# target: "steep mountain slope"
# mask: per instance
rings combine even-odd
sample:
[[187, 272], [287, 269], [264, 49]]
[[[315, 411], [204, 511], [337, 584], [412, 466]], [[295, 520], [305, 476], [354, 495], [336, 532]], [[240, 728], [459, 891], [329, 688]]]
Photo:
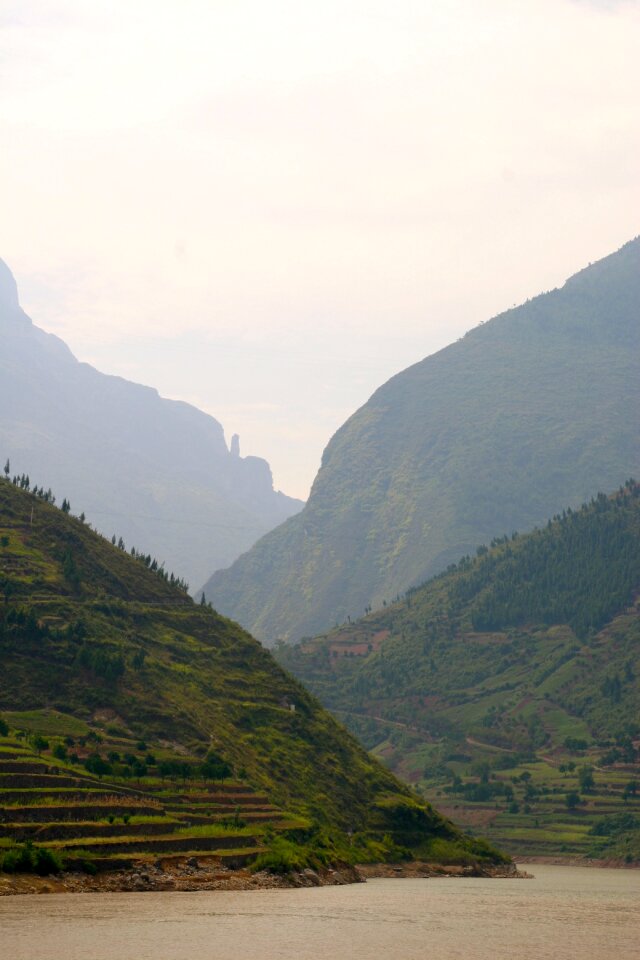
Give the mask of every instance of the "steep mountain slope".
[[568, 504], [576, 506], [598, 489], [612, 489], [640, 470], [640, 238], [571, 278], [562, 288], [540, 296], [472, 330], [464, 338], [391, 379], [336, 433], [327, 448], [306, 509], [263, 538], [228, 570], [217, 572], [204, 587], [207, 598], [266, 642], [312, 634], [389, 601], [482, 542], [507, 530], [528, 530]]
[[[567, 511], [531, 534], [502, 538], [463, 560], [390, 607], [322, 637], [278, 649], [278, 657], [402, 776], [423, 786], [431, 798], [451, 795], [449, 813], [461, 822], [474, 823], [517, 852], [561, 852], [561, 843], [571, 843], [575, 852], [591, 850], [607, 832], [588, 833], [606, 813], [640, 812], [640, 487], [631, 481], [611, 498], [602, 495], [576, 512]], [[564, 799], [574, 791], [578, 799], [569, 810]]]
[[[346, 844], [349, 830], [354, 850], [381, 856], [396, 852], [394, 845], [426, 849], [435, 838], [451, 843], [458, 852], [494, 857], [490, 850], [467, 839], [385, 770], [250, 636], [205, 605], [197, 605], [144, 558], [126, 554], [64, 512], [8, 482], [0, 480], [0, 589], [4, 598], [0, 613], [0, 708], [11, 725], [38, 729], [43, 717], [54, 718], [59, 732], [83, 732], [97, 742], [96, 725], [109, 735], [142, 742], [139, 749], [205, 759], [211, 749], [253, 789], [265, 794], [270, 802], [328, 830], [338, 831]], [[7, 786], [3, 779], [16, 773], [11, 764], [0, 775], [0, 795]], [[36, 770], [36, 783], [20, 783], [19, 801], [26, 787], [41, 788]], [[78, 790], [77, 774], [67, 772], [68, 786]], [[101, 777], [106, 771], [93, 765], [91, 771]], [[132, 758], [133, 769], [145, 758]]]
[[227, 565], [261, 535], [301, 508], [301, 502], [274, 491], [269, 466], [263, 459], [234, 455], [227, 449], [222, 427], [216, 420], [188, 404], [162, 399], [154, 389], [102, 374], [87, 364], [79, 363], [61, 340], [38, 329], [19, 307], [16, 284], [6, 265], [0, 260], [0, 450], [18, 472], [47, 477], [47, 481], [108, 536], [114, 533], [165, 560], [196, 588], [213, 569]]

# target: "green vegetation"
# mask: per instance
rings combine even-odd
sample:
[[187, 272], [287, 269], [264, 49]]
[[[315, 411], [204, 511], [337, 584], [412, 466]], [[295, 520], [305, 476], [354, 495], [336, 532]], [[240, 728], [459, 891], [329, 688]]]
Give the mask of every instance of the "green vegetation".
[[[0, 573], [4, 602], [0, 602], [0, 706], [5, 734], [0, 737], [0, 836], [10, 845], [34, 839], [69, 862], [83, 864], [91, 854], [103, 864], [114, 857], [209, 852], [244, 863], [267, 851], [270, 842], [306, 844], [299, 831], [330, 834], [333, 846], [352, 858], [412, 849], [436, 836], [464, 844], [466, 837], [376, 761], [252, 637], [205, 605], [194, 604], [174, 581], [96, 534], [80, 521], [26, 488], [0, 480]], [[67, 576], [71, 556], [75, 576]]]
[[640, 644], [640, 486], [631, 480], [612, 497], [600, 495], [576, 511], [566, 511], [532, 534], [498, 538], [392, 605], [360, 621], [296, 646], [280, 645], [275, 652], [282, 663], [305, 682], [394, 772], [413, 784], [458, 824], [486, 835], [513, 853], [561, 853], [635, 856], [636, 847], [629, 836], [614, 842], [605, 832], [589, 833], [604, 817], [640, 814], [640, 681], [638, 663]]
[[622, 859], [626, 862], [640, 861], [640, 816], [627, 810], [598, 820], [594, 823], [589, 832], [590, 837], [594, 838], [590, 852], [591, 856]]
[[640, 406], [640, 348], [637, 306], [640, 299], [640, 238], [570, 279], [562, 288], [536, 298], [470, 331], [463, 339], [401, 373], [382, 386], [337, 432], [327, 447], [305, 510], [268, 534], [228, 570], [217, 572], [205, 586], [206, 598], [267, 643], [313, 635], [395, 600], [400, 594], [497, 535], [532, 529], [568, 505], [575, 507], [598, 489], [613, 489], [631, 475], [640, 475], [640, 457], [635, 412]]
[[0, 858], [0, 870], [6, 873], [33, 873], [43, 876], [58, 873], [63, 869], [63, 861], [53, 850], [35, 846], [28, 840], [25, 844], [12, 847]]
[[[631, 497], [608, 498], [602, 493], [589, 505], [584, 504], [578, 512], [569, 510], [549, 521], [546, 529], [527, 537], [524, 549], [518, 549], [513, 538], [493, 541], [493, 545], [502, 545], [503, 549], [487, 552], [480, 548], [477, 563], [467, 557], [448, 571], [460, 573], [450, 591], [450, 608], [453, 612], [466, 604], [471, 604], [471, 624], [475, 630], [487, 632], [533, 622], [549, 625], [567, 623], [581, 640], [606, 623], [629, 602], [634, 588], [640, 583], [640, 526]], [[627, 486], [633, 494], [633, 483]]]

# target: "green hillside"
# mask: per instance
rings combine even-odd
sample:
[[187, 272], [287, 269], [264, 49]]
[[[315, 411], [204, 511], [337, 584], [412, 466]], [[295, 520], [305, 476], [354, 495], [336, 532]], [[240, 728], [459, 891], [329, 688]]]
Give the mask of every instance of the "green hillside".
[[394, 377], [342, 426], [327, 446], [309, 501], [303, 511], [267, 535], [227, 570], [217, 572], [204, 587], [207, 598], [266, 642], [299, 639], [360, 616], [445, 568], [450, 562], [504, 532], [531, 530], [567, 505], [576, 507], [598, 489], [613, 489], [640, 470], [639, 420], [640, 402], [640, 238], [574, 276], [561, 288], [537, 297], [473, 329], [459, 341]]
[[599, 496], [575, 512], [569, 509], [532, 534], [498, 538], [386, 609], [295, 647], [280, 646], [277, 657], [398, 774], [419, 788], [460, 824], [479, 829], [514, 853], [580, 853], [640, 856], [640, 799], [640, 486], [630, 480], [614, 497]]
[[[128, 853], [222, 851], [226, 857], [250, 859], [270, 845], [284, 858], [293, 856], [291, 843], [312, 844], [315, 855], [372, 858], [406, 856], [409, 851], [427, 853], [436, 841], [461, 859], [494, 858], [494, 852], [465, 837], [380, 765], [250, 636], [207, 606], [197, 604], [154, 561], [113, 545], [70, 514], [65, 500], [58, 510], [37, 487], [35, 494], [2, 479], [0, 491], [0, 846], [11, 846], [16, 840], [36, 839], [55, 849], [121, 857]], [[105, 819], [109, 803], [113, 820]]]

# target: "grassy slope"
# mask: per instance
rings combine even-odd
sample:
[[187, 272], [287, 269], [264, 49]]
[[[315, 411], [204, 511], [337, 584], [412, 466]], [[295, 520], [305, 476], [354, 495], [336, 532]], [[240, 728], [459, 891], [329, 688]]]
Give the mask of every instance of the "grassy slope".
[[266, 536], [227, 571], [218, 571], [205, 587], [207, 598], [266, 642], [311, 635], [382, 604], [439, 571], [479, 543], [506, 531], [531, 529], [565, 505], [578, 505], [598, 489], [613, 489], [631, 475], [640, 473], [640, 450], [637, 441], [640, 394], [638, 303], [640, 299], [640, 239], [571, 278], [562, 288], [536, 298], [472, 330], [463, 339], [392, 378], [331, 439], [305, 510]]
[[144, 740], [151, 749], [200, 758], [213, 746], [256, 789], [265, 793], [271, 802], [326, 827], [380, 839], [388, 832], [405, 845], [419, 845], [435, 835], [458, 839], [457, 832], [428, 806], [417, 805], [410, 792], [376, 761], [248, 634], [207, 607], [199, 606], [133, 558], [119, 550], [72, 517], [5, 482], [0, 482], [0, 590], [5, 599], [0, 614], [0, 707], [12, 725], [38, 731], [45, 717], [54, 717], [54, 733], [63, 734], [62, 722], [72, 735], [79, 723], [103, 731], [113, 728], [131, 741]]
[[[458, 822], [481, 830], [513, 852], [606, 852], [607, 832], [595, 837], [588, 832], [605, 813], [640, 813], [640, 603], [640, 487], [632, 486], [612, 499], [599, 497], [587, 509], [559, 518], [539, 532], [505, 541], [412, 592], [405, 599], [358, 622], [294, 647], [281, 647], [277, 656], [397, 773], [420, 788]], [[592, 766], [596, 788], [581, 788], [580, 770]], [[567, 808], [566, 794], [578, 791], [582, 801], [574, 811]], [[640, 842], [616, 848], [640, 852]], [[637, 798], [631, 791], [638, 781]]]

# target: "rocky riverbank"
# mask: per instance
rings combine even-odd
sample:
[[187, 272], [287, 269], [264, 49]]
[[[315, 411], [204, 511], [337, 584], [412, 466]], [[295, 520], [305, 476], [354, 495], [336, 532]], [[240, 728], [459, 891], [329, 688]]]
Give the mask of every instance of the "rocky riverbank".
[[233, 869], [225, 866], [214, 857], [170, 857], [151, 862], [141, 861], [130, 868], [100, 873], [93, 876], [78, 872], [64, 872], [56, 876], [40, 877], [28, 874], [0, 874], [0, 896], [27, 894], [78, 892], [115, 892], [235, 890], [314, 887], [358, 883], [377, 878], [505, 877], [510, 878], [525, 878], [531, 875], [518, 870], [515, 864], [496, 867], [441, 865], [416, 861], [400, 864], [368, 864], [353, 866], [342, 864], [317, 870], [308, 869], [284, 875], [275, 874], [265, 871], [251, 872], [247, 869]]
[[246, 869], [232, 869], [223, 865], [216, 858], [202, 857], [177, 858], [173, 857], [152, 862], [141, 861], [130, 868], [89, 875], [78, 872], [66, 872], [41, 878], [30, 874], [0, 874], [0, 895], [36, 894], [74, 892], [121, 892], [227, 890], [245, 890], [267, 888], [289, 888], [347, 884], [360, 882], [364, 879], [356, 868], [345, 864], [319, 870], [307, 869], [282, 876], [265, 871], [251, 872]]
[[518, 870], [516, 863], [496, 865], [445, 865], [420, 861], [411, 861], [403, 864], [390, 864], [386, 863], [358, 865], [358, 871], [363, 879], [388, 878], [428, 878], [461, 877], [505, 878], [522, 879], [530, 878], [531, 874]]

